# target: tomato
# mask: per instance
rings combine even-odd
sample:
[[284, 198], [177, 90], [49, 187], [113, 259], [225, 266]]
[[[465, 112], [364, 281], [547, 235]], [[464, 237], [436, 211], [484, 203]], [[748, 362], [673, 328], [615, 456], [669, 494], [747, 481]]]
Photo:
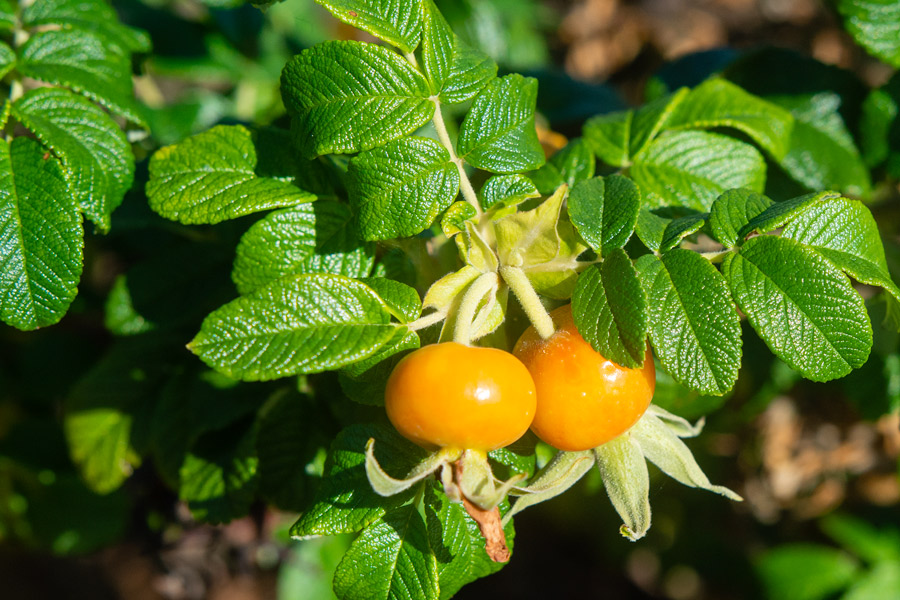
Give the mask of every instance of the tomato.
[[561, 450], [580, 451], [597, 447], [621, 435], [637, 422], [649, 406], [655, 387], [655, 368], [649, 348], [642, 368], [627, 368], [606, 359], [592, 348], [577, 331], [572, 317], [571, 308], [568, 304], [550, 313], [558, 329], [549, 339], [542, 339], [532, 326], [518, 340], [513, 352], [527, 367], [533, 377], [537, 391], [537, 411], [531, 428], [540, 439]]
[[385, 393], [385, 405], [390, 421], [403, 436], [426, 448], [474, 449], [487, 452], [510, 444], [520, 438], [528, 429], [535, 413], [536, 401], [535, 386], [526, 367], [510, 353], [494, 348], [468, 346], [453, 342], [424, 346], [409, 354], [398, 363], [388, 380]]

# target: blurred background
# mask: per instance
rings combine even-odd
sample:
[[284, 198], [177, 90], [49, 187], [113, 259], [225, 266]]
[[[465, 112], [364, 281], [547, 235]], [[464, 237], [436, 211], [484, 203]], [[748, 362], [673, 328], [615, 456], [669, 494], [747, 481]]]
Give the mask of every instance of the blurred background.
[[[210, 376], [191, 380], [189, 391], [179, 390], [178, 378], [199, 368], [189, 355], [173, 360], [207, 312], [235, 295], [228, 276], [233, 246], [247, 223], [188, 231], [151, 215], [142, 192], [151, 151], [219, 123], [286, 124], [277, 82], [287, 58], [321, 40], [363, 37], [308, 0], [287, 0], [262, 10], [235, 0], [114, 0], [122, 21], [150, 32], [154, 51], [135, 58], [135, 92], [146, 107], [151, 133], [131, 132], [139, 162], [136, 186], [115, 214], [109, 235], [87, 233], [85, 275], [74, 307], [58, 326], [27, 334], [0, 324], [0, 597], [12, 599], [233, 600], [315, 600], [331, 598], [330, 575], [350, 541], [344, 537], [292, 542], [287, 533], [297, 514], [255, 498], [246, 516], [217, 527], [195, 522], [161, 466], [181, 459], [169, 446], [148, 445], [153, 460], [132, 460], [133, 474], [106, 494], [84, 483], [74, 468], [64, 432], [68, 415], [98, 388], [106, 394], [134, 394], [163, 404], [183, 393], [212, 413], [225, 393], [233, 410], [208, 428], [223, 437], [265, 397], [260, 387], [231, 386]], [[798, 378], [747, 327], [739, 383], [728, 397], [704, 397], [685, 391], [661, 374], [655, 403], [693, 421], [706, 415], [706, 431], [688, 444], [712, 481], [734, 489], [746, 499], [739, 504], [680, 485], [651, 471], [652, 528], [646, 538], [634, 544], [618, 535], [619, 521], [594, 473], [565, 495], [517, 516], [514, 558], [502, 572], [464, 587], [457, 598], [651, 598], [693, 600], [771, 598], [789, 600], [900, 599], [900, 355], [897, 335], [879, 327], [887, 309], [874, 290], [863, 289], [876, 329], [876, 347], [865, 367], [842, 380], [820, 385]], [[548, 148], [561, 147], [591, 115], [639, 104], [680, 85], [694, 85], [721, 69], [751, 92], [772, 95], [839, 89], [841, 122], [860, 147], [871, 190], [869, 200], [887, 242], [888, 261], [898, 281], [898, 178], [863, 138], [870, 90], [889, 89], [893, 70], [856, 45], [831, 3], [817, 0], [437, 0], [457, 33], [490, 54], [505, 69], [539, 78], [540, 131]], [[315, 387], [330, 403], [311, 406], [308, 452], [311, 478], [321, 466], [321, 447], [355, 409], [326, 374]], [[133, 422], [152, 420], [155, 437], [181, 449], [184, 434], [136, 408]], [[122, 340], [128, 333], [153, 330], [153, 323], [175, 320], [180, 328], [156, 332], [166, 343]]]

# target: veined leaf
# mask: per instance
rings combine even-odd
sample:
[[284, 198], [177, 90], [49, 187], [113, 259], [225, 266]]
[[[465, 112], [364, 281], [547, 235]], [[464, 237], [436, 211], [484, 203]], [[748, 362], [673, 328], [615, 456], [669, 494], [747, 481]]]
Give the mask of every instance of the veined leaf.
[[541, 195], [532, 181], [523, 175], [514, 174], [512, 175], [496, 175], [489, 178], [479, 192], [478, 199], [483, 209], [487, 210], [498, 205], [498, 208], [517, 205], [527, 199], [539, 197]]
[[567, 208], [571, 221], [583, 239], [597, 252], [602, 256], [615, 249], [623, 247], [633, 233], [638, 217], [641, 201], [640, 189], [629, 178], [619, 175], [614, 175], [604, 178], [598, 177], [581, 182], [574, 186], [568, 199]]
[[774, 204], [772, 200], [765, 196], [750, 190], [742, 189], [727, 190], [715, 200], [710, 210], [709, 221], [711, 232], [714, 238], [726, 247], [730, 248], [738, 245], [742, 239], [740, 232], [754, 219]]
[[16, 64], [16, 57], [15, 53], [11, 47], [5, 43], [0, 42], [0, 77], [4, 77]]
[[237, 249], [232, 278], [241, 294], [247, 294], [284, 276], [308, 273], [330, 273], [355, 278], [368, 277], [374, 264], [374, 249], [371, 244], [362, 243], [356, 235], [349, 206], [336, 202], [320, 200], [271, 213], [253, 225], [242, 237]]
[[402, 323], [409, 323], [414, 321], [421, 315], [422, 305], [418, 292], [412, 287], [401, 282], [383, 277], [369, 277], [359, 280], [377, 293], [387, 306], [393, 317]]
[[361, 237], [367, 240], [378, 240], [412, 236], [431, 226], [439, 214], [449, 207], [459, 190], [459, 174], [448, 153], [438, 142], [425, 138], [407, 137], [395, 140], [384, 146], [361, 153], [350, 161], [348, 175], [350, 179], [349, 192], [357, 213], [358, 225]]
[[340, 600], [439, 600], [439, 594], [437, 559], [429, 546], [425, 523], [414, 503], [387, 513], [379, 520], [368, 526], [353, 543], [336, 570], [334, 581], [334, 592]]
[[631, 130], [631, 124], [634, 117], [634, 111], [629, 110], [594, 116], [585, 123], [582, 133], [583, 137], [598, 158], [610, 166], [623, 167], [629, 165], [631, 160], [629, 151]]
[[423, 16], [422, 60], [424, 72], [432, 87], [432, 91], [442, 102], [451, 104], [464, 102], [474, 97], [497, 74], [497, 65], [489, 56], [465, 43], [456, 36], [432, 0], [424, 0], [422, 4]]
[[668, 206], [682, 206], [702, 211], [708, 210], [716, 198], [727, 189], [744, 187], [761, 192], [765, 182], [766, 166], [762, 155], [753, 146], [719, 134], [700, 131], [678, 131], [662, 133], [632, 165], [631, 174], [633, 180], [640, 188], [649, 207]]
[[872, 54], [895, 67], [900, 67], [900, 5], [891, 0], [840, 0], [837, 5], [838, 9], [845, 18], [846, 27], [856, 40]]
[[322, 5], [338, 19], [357, 28], [365, 31], [399, 48], [405, 52], [410, 53], [418, 46], [422, 32], [422, 19], [419, 0], [316, 0], [317, 4]]
[[458, 143], [458, 154], [473, 166], [496, 173], [512, 173], [533, 170], [544, 164], [544, 154], [537, 136], [534, 118], [537, 93], [537, 80], [513, 74], [492, 80], [476, 98], [461, 126]]
[[111, 212], [121, 203], [126, 191], [130, 188], [134, 174], [134, 159], [131, 148], [124, 134], [108, 114], [89, 101], [66, 90], [55, 88], [39, 88], [29, 92], [13, 104], [13, 114], [60, 158], [65, 169], [70, 192], [86, 215], [105, 232], [109, 229]]
[[[679, 217], [668, 217], [643, 207], [638, 216], [636, 226], [636, 232], [644, 245], [655, 252], [665, 252], [678, 246], [684, 238], [697, 232], [702, 228], [709, 214], [689, 211], [689, 214]], [[659, 212], [668, 212], [667, 209], [659, 209]]]
[[431, 91], [426, 79], [403, 58], [387, 48], [368, 43], [349, 41], [329, 41], [317, 45], [293, 57], [284, 68], [281, 78], [282, 97], [288, 111], [292, 116], [295, 141], [303, 154], [310, 158], [321, 154], [357, 152], [373, 148], [414, 131], [432, 118], [436, 106], [429, 99]]
[[751, 233], [769, 233], [789, 223], [803, 214], [812, 207], [830, 199], [840, 197], [836, 192], [825, 191], [807, 194], [783, 201], [770, 204], [766, 209], [759, 213], [738, 231], [738, 238], [744, 238]]
[[581, 138], [576, 138], [554, 154], [545, 165], [529, 175], [542, 194], [550, 194], [562, 184], [567, 184], [570, 188], [577, 183], [592, 178], [596, 167], [593, 153], [587, 142]]
[[808, 544], [792, 544], [780, 546], [767, 552], [757, 561], [756, 568], [769, 598], [773, 600], [821, 600], [831, 596], [848, 586], [858, 574], [859, 566], [849, 555], [838, 549]]
[[147, 193], [151, 208], [163, 216], [187, 224], [212, 224], [263, 210], [294, 205], [315, 200], [314, 195], [279, 179], [257, 176], [257, 151], [250, 130], [239, 126], [217, 126], [175, 145], [162, 148], [154, 154], [150, 162], [150, 179], [147, 185]]
[[186, 501], [194, 518], [211, 523], [223, 523], [245, 516], [248, 512], [258, 485], [258, 458], [255, 451], [256, 429], [252, 423], [242, 420], [222, 430], [206, 433], [198, 439], [188, 453], [180, 470], [180, 499]]
[[896, 300], [900, 301], [900, 290], [892, 280], [888, 271], [884, 250], [876, 223], [869, 209], [860, 202], [840, 197], [832, 197], [814, 205], [783, 229], [782, 236], [815, 248], [839, 268], [860, 282], [885, 288]]
[[739, 252], [726, 257], [722, 268], [737, 303], [755, 329], [778, 357], [812, 381], [825, 381], [843, 376], [866, 362], [872, 345], [872, 330], [863, 301], [844, 274], [814, 250], [789, 239], [770, 236], [760, 236], [747, 241]]
[[[475, 522], [465, 511], [461, 503], [451, 502], [442, 491], [438, 491], [435, 485], [427, 485], [425, 489], [425, 517], [430, 547], [436, 558], [437, 562], [441, 600], [448, 600], [453, 596], [466, 584], [499, 571], [506, 564], [494, 562], [488, 557], [484, 549], [484, 538]], [[507, 544], [511, 551], [514, 533], [511, 520], [504, 528]], [[501, 511], [508, 508], [505, 502], [501, 506]]]
[[12, 4], [12, 0], [0, 0], [0, 31], [11, 31], [16, 27], [17, 21], [17, 16], [16, 7]]
[[24, 137], [16, 137], [10, 145], [0, 139], [0, 319], [15, 328], [30, 330], [56, 323], [62, 318], [75, 296], [82, 269], [83, 232], [77, 206], [67, 191], [64, 173], [59, 163], [34, 141]]
[[730, 296], [726, 281], [714, 266], [696, 252], [676, 248], [659, 257], [652, 255], [641, 256], [635, 264], [647, 297], [647, 311], [650, 335], [654, 349], [664, 368], [675, 380], [691, 389], [707, 394], [721, 395], [731, 389], [736, 381], [741, 360], [741, 331], [739, 317]]
[[394, 336], [398, 326], [391, 323], [389, 308], [374, 291], [360, 282], [338, 275], [312, 274], [280, 279], [246, 296], [240, 297], [210, 314], [204, 321], [200, 331], [188, 347], [209, 365], [230, 376], [250, 381], [271, 379], [291, 375], [337, 369], [373, 354]]
[[745, 91], [736, 85], [724, 79], [712, 78], [692, 90], [678, 106], [665, 125], [670, 129], [708, 129], [724, 127], [734, 128], [744, 133], [763, 148], [776, 160], [780, 161], [788, 151], [793, 123], [793, 117], [791, 113], [777, 105], [766, 101]]
[[377, 439], [374, 448], [377, 461], [391, 475], [404, 476], [426, 456], [424, 451], [401, 437], [391, 428], [372, 425], [353, 425], [340, 432], [332, 444], [326, 461], [324, 476], [312, 507], [303, 514], [291, 529], [292, 537], [299, 538], [357, 532], [380, 519], [387, 511], [407, 503], [415, 493], [412, 489], [391, 497], [380, 496], [373, 491], [366, 475], [366, 447], [369, 439]]
[[586, 341], [604, 357], [616, 363], [631, 368], [643, 365], [647, 349], [647, 301], [634, 267], [624, 250], [616, 249], [607, 255], [602, 264], [593, 266], [580, 274], [572, 298], [572, 308], [575, 324]]
[[648, 147], [667, 126], [669, 120], [688, 94], [687, 88], [682, 88], [671, 94], [657, 99], [646, 104], [634, 112], [634, 116], [630, 121], [630, 126], [628, 137], [629, 156], [634, 158], [644, 152]]
[[127, 52], [149, 52], [151, 48], [150, 39], [146, 32], [121, 24], [114, 9], [105, 0], [40, 0], [27, 5], [22, 12], [22, 23], [30, 28], [49, 24], [62, 25], [98, 34]]
[[21, 48], [18, 68], [23, 75], [54, 84], [70, 87], [134, 122], [147, 127], [139, 106], [133, 99], [130, 56], [116, 46], [109, 44], [107, 38], [97, 33], [80, 29], [50, 29], [33, 33]]

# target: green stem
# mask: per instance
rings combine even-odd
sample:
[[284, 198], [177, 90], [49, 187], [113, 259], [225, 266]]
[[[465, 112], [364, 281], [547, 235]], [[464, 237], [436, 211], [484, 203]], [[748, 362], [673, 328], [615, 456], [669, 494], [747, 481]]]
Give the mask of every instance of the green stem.
[[466, 201], [475, 208], [476, 214], [480, 217], [483, 212], [477, 198], [477, 195], [472, 185], [464, 168], [464, 161], [457, 156], [444, 121], [441, 110], [441, 104], [439, 100], [435, 95], [430, 98], [436, 107], [432, 121], [440, 141], [448, 152], [459, 173], [460, 181], [460, 189], [463, 196]]
[[540, 336], [544, 339], [551, 337], [555, 331], [555, 327], [551, 318], [541, 302], [539, 297], [522, 269], [517, 267], [507, 265], [500, 268], [500, 275], [516, 296], [528, 317]]
[[701, 256], [709, 261], [714, 264], [722, 262], [727, 255], [734, 250], [728, 249], [724, 249], [726, 250], [706, 252], [700, 253]]
[[465, 345], [469, 345], [471, 341], [471, 334], [472, 326], [478, 306], [485, 295], [493, 291], [499, 284], [496, 272], [490, 271], [481, 275], [471, 284], [463, 297], [457, 312], [453, 341]]

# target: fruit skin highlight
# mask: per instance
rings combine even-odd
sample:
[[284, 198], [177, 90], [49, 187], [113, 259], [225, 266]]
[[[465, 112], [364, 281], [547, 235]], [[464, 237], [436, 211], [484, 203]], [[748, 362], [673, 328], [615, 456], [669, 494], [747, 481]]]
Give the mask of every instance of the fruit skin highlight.
[[467, 346], [454, 341], [426, 346], [412, 352], [398, 363], [388, 380], [385, 393], [385, 406], [388, 418], [401, 435], [428, 449], [444, 448], [477, 450], [486, 452], [509, 445], [517, 440], [528, 430], [536, 411], [536, 390], [531, 376], [525, 366], [510, 353], [494, 348]]
[[554, 310], [551, 315], [558, 330], [549, 338], [543, 340], [532, 326], [520, 337], [513, 352], [527, 367], [533, 378], [537, 391], [537, 411], [531, 428], [541, 440], [563, 451], [582, 451], [597, 447], [621, 435], [636, 423], [648, 408], [655, 389], [655, 368], [652, 356], [648, 347], [643, 367], [633, 369], [624, 367], [607, 359], [594, 350], [579, 334], [574, 323], [570, 304]]

